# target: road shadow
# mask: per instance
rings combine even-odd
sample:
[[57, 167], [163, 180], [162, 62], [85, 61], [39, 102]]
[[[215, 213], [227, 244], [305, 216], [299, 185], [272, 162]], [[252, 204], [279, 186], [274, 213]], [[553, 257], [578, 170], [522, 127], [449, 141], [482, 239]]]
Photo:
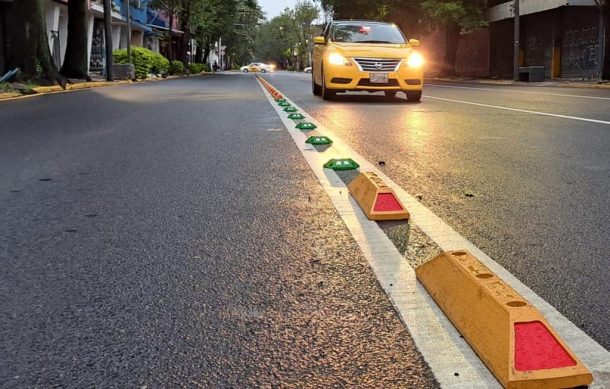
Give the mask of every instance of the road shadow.
[[395, 97], [387, 97], [377, 92], [372, 93], [362, 92], [360, 93], [340, 93], [330, 100], [331, 102], [365, 104], [372, 105], [416, 105], [421, 103], [419, 102], [411, 102], [406, 100], [406, 96], [401, 93]]

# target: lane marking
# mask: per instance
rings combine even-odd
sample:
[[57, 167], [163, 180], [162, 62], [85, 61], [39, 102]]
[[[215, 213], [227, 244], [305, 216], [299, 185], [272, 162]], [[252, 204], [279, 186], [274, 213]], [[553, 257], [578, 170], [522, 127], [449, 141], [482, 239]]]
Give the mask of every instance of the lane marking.
[[259, 80], [259, 86], [282, 121], [305, 159], [310, 166], [369, 263], [382, 287], [411, 335], [418, 349], [430, 367], [442, 387], [457, 388], [500, 388], [501, 386], [445, 316], [415, 277], [415, 272], [376, 222], [368, 220], [354, 199], [349, 194], [347, 187], [334, 171], [321, 167], [329, 158], [349, 156], [361, 165], [361, 171], [374, 172], [390, 187], [411, 213], [411, 221], [429, 237], [444, 251], [462, 249], [469, 251], [540, 311], [572, 350], [593, 373], [594, 382], [591, 388], [610, 387], [610, 353], [562, 315], [553, 307], [442, 220], [344, 142], [333, 132], [317, 121], [284, 94], [285, 99], [298, 109], [310, 121], [318, 125], [317, 132], [333, 139], [332, 152], [319, 153], [315, 149], [302, 147], [308, 135], [293, 128], [293, 123], [275, 102]]
[[518, 93], [523, 94], [523, 93], [543, 95], [549, 96], [564, 97], [569, 97], [591, 99], [606, 100], [610, 100], [610, 97], [601, 97], [580, 95], [564, 94], [544, 92], [529, 91], [504, 89], [488, 88], [469, 87], [463, 86], [445, 85], [439, 84], [426, 84], [427, 87], [449, 88], [452, 89], [460, 89], [477, 90], [495, 92]]
[[473, 102], [437, 97], [428, 95], [424, 95], [424, 97], [430, 99], [450, 102], [470, 105], [503, 110], [537, 115], [543, 116], [547, 116], [565, 119], [581, 121], [594, 123], [599, 124], [610, 125], [610, 121], [600, 120], [573, 116], [556, 114], [544, 112], [527, 110], [493, 105]]

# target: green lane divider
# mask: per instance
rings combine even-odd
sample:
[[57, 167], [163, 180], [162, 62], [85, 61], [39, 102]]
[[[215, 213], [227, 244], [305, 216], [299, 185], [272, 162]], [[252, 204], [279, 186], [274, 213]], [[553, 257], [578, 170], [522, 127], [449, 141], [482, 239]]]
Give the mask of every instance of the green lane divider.
[[300, 120], [305, 118], [302, 114], [298, 113], [293, 113], [288, 116], [289, 119], [296, 120]]
[[281, 98], [277, 99], [276, 98], [276, 102], [278, 102], [278, 104], [287, 102], [285, 99]]
[[288, 106], [284, 108], [284, 112], [292, 113], [297, 112], [297, 109], [295, 107], [291, 106]]
[[333, 159], [329, 160], [326, 164], [322, 165], [326, 168], [334, 170], [352, 170], [356, 169], [360, 167], [356, 162], [349, 158], [344, 158], [346, 159]]
[[278, 105], [282, 107], [286, 107], [291, 106], [291, 104], [285, 101], [281, 102], [278, 102]]
[[315, 124], [307, 122], [303, 122], [305, 123], [300, 123], [296, 125], [296, 128], [302, 130], [313, 130], [317, 128], [317, 127]]
[[325, 136], [310, 136], [306, 141], [306, 143], [314, 145], [328, 145], [333, 143], [331, 139]]

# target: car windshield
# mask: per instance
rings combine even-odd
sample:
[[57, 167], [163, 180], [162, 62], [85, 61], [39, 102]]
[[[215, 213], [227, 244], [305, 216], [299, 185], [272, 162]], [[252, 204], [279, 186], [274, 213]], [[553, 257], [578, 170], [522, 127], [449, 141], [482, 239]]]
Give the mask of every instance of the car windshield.
[[338, 23], [333, 25], [331, 32], [331, 40], [335, 42], [358, 43], [375, 43], [402, 44], [406, 43], [405, 38], [397, 26], [391, 24], [359, 22], [351, 22], [347, 23]]

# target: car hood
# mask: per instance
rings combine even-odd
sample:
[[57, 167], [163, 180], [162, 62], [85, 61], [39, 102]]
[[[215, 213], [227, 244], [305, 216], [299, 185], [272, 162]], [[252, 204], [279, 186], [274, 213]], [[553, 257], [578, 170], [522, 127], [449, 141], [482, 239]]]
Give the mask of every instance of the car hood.
[[343, 43], [332, 42], [330, 45], [336, 52], [347, 57], [358, 57], [381, 58], [406, 58], [413, 49], [408, 44], [365, 44]]

